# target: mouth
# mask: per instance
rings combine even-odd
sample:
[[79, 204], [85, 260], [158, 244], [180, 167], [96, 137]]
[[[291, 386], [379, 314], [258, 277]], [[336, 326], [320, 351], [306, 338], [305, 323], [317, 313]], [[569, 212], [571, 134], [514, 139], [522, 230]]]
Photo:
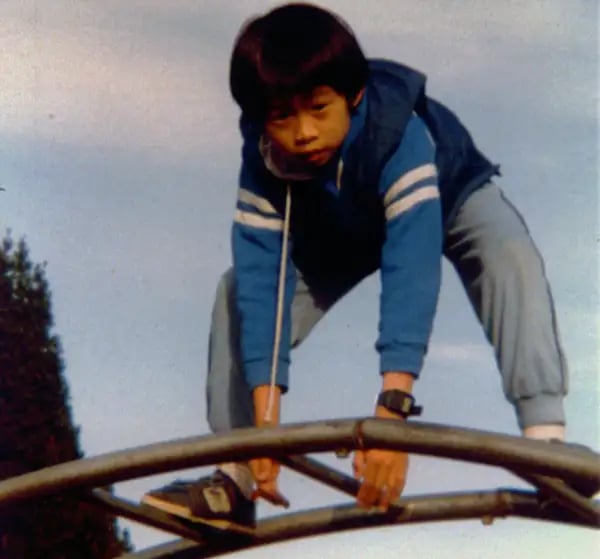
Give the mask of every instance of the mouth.
[[326, 149], [313, 150], [315, 151], [306, 152], [298, 154], [299, 157], [308, 162], [315, 164], [321, 163], [327, 160], [330, 152], [330, 150]]

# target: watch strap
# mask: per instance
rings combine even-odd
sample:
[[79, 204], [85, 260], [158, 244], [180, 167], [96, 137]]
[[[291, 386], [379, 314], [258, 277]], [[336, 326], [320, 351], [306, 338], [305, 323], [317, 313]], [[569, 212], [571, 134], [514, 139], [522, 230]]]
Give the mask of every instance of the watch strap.
[[415, 399], [411, 394], [400, 390], [395, 389], [382, 391], [377, 398], [377, 405], [381, 406], [394, 413], [401, 416], [406, 419], [411, 416], [420, 415], [422, 412], [422, 406], [415, 405]]

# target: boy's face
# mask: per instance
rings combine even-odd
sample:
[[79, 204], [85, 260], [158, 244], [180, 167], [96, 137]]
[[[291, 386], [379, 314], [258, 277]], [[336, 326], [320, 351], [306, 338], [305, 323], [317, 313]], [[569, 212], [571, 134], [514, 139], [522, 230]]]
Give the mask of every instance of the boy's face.
[[[350, 128], [350, 108], [347, 99], [329, 86], [319, 86], [307, 94], [300, 94], [290, 98], [276, 100], [271, 103], [266, 119], [265, 128], [267, 135], [283, 149], [290, 154], [316, 166], [322, 166], [330, 160], [342, 144]], [[352, 108], [358, 104], [363, 94], [362, 90], [351, 103]]]

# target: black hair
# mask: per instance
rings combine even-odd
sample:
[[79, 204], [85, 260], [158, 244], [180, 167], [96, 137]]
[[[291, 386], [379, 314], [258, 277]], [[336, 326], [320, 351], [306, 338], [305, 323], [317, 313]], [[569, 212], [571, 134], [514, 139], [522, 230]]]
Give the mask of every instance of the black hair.
[[303, 3], [293, 3], [278, 7], [264, 15], [251, 19], [243, 25], [235, 42], [230, 64], [230, 87], [232, 95], [244, 114], [254, 118], [264, 119], [271, 100], [310, 92], [315, 87], [323, 85], [329, 86], [349, 101], [355, 98], [366, 83], [368, 72], [367, 61], [351, 29], [339, 16], [314, 5]]

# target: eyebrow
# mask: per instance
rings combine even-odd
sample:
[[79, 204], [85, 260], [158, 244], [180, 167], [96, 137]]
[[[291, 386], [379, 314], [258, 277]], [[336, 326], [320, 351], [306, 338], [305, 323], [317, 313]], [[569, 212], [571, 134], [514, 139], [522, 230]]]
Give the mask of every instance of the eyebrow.
[[309, 96], [312, 98], [317, 97], [332, 97], [333, 95], [333, 91], [328, 90], [323, 87], [318, 87], [316, 88], [310, 92]]
[[[300, 94], [303, 102], [315, 102], [315, 100], [320, 100], [324, 99], [327, 100], [333, 97], [333, 92], [324, 88], [327, 86], [319, 86], [304, 94]], [[293, 98], [283, 97], [274, 97], [269, 100], [267, 108], [267, 112], [283, 110], [293, 108], [294, 105]]]
[[282, 98], [273, 98], [268, 102], [267, 109], [269, 111], [276, 110], [280, 110], [286, 108], [292, 107], [292, 102], [290, 99]]

